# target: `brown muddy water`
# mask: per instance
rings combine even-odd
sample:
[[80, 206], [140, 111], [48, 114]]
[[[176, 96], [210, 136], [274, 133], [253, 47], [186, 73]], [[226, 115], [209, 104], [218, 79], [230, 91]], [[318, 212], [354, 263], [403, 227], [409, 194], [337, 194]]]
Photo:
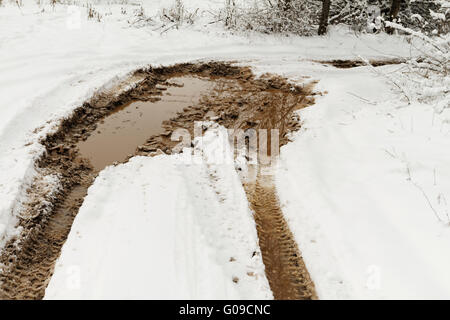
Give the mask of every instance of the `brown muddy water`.
[[[134, 155], [152, 156], [158, 148], [169, 155], [177, 142], [170, 141], [171, 133], [180, 128], [188, 129], [192, 135], [195, 121], [207, 120], [208, 114], [215, 113], [217, 122], [227, 128], [251, 129], [279, 129], [281, 146], [289, 142], [288, 133], [300, 129], [300, 119], [294, 111], [313, 104], [312, 83], [295, 85], [280, 76], [268, 75], [256, 78], [249, 68], [237, 67], [227, 63], [210, 62], [195, 64], [181, 64], [172, 66], [137, 70], [130, 78], [110, 92], [101, 92], [75, 110], [72, 117], [61, 122], [59, 129], [41, 142], [47, 150], [36, 163], [36, 168], [39, 173], [28, 191], [28, 201], [23, 204], [18, 225], [22, 230], [20, 236], [9, 241], [0, 255], [0, 299], [42, 299], [56, 263], [74, 220], [89, 188], [97, 175], [105, 166], [126, 161]], [[316, 299], [315, 290], [293, 236], [283, 216], [273, 183], [264, 181], [258, 173], [258, 179], [252, 184], [243, 183], [250, 205], [254, 212], [261, 251], [269, 283], [276, 299]], [[44, 177], [50, 174], [59, 176], [61, 188], [56, 195], [50, 195], [45, 186], [41, 186]]]
[[166, 130], [162, 127], [163, 122], [171, 119], [184, 109], [193, 106], [199, 102], [200, 97], [213, 88], [213, 81], [189, 76], [186, 77], [178, 77], [170, 79], [168, 87], [161, 87], [163, 93], [158, 101], [132, 101], [123, 105], [118, 108], [110, 115], [101, 121], [97, 127], [96, 131], [85, 140], [78, 143], [78, 148], [81, 156], [88, 159], [93, 166], [95, 170], [100, 171], [107, 166], [117, 162], [122, 162], [134, 154], [138, 146], [145, 143], [148, 138], [155, 135], [163, 133]]

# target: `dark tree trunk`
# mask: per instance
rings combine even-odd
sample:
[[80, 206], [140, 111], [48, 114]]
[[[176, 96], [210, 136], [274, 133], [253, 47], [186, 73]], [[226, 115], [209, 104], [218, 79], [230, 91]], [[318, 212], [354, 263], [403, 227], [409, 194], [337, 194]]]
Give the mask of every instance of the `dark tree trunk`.
[[390, 14], [390, 19], [391, 21], [397, 17], [399, 13], [400, 10], [401, 0], [392, 0], [391, 8], [390, 11], [389, 16]]
[[[392, 0], [388, 19], [390, 20], [388, 21], [394, 21], [394, 20], [398, 15], [400, 11], [401, 1], [402, 0]], [[389, 27], [385, 29], [388, 34], [393, 34], [394, 30], [393, 28]]]
[[318, 33], [320, 35], [324, 35], [327, 31], [328, 22], [329, 18], [329, 14], [331, 2], [331, 0], [322, 0], [322, 11], [321, 16]]

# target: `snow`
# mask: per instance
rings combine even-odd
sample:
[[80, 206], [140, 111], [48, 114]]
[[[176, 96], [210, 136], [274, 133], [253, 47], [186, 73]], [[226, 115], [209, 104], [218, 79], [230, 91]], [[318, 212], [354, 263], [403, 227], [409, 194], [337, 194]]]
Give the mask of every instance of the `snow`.
[[[438, 115], [430, 105], [417, 104], [408, 105], [379, 77], [366, 68], [339, 70], [319, 67], [319, 70], [310, 70], [311, 74], [322, 75], [318, 89], [329, 91], [322, 97], [318, 98], [315, 105], [300, 112], [304, 123], [303, 129], [296, 135], [293, 142], [281, 150], [281, 166], [277, 179], [277, 186], [284, 212], [300, 246], [321, 299], [448, 299], [450, 295], [449, 259], [447, 253], [450, 242], [450, 232], [447, 200], [450, 196], [449, 139], [449, 113]], [[383, 72], [392, 72], [397, 66], [383, 67]]]
[[[155, 26], [131, 27], [127, 21], [133, 19], [134, 4], [127, 5], [127, 15], [120, 14], [121, 5], [94, 5], [103, 16], [102, 23], [86, 19], [86, 8], [80, 6], [80, 26], [68, 24], [74, 13], [63, 5], [37, 7], [34, 1], [26, 1], [22, 9], [12, 4], [0, 7], [0, 245], [19, 231], [15, 226], [25, 192], [36, 174], [33, 161], [44, 151], [38, 140], [55, 129], [58, 123], [97, 91], [110, 89], [138, 67], [149, 65], [164, 65], [197, 60], [237, 60], [239, 64], [252, 66], [257, 74], [276, 72], [297, 82], [307, 76], [320, 81], [316, 89], [327, 93], [316, 98], [316, 105], [301, 111], [304, 128], [293, 136], [293, 142], [283, 147], [276, 181], [282, 209], [295, 236], [321, 299], [446, 298], [450, 298], [448, 206], [450, 179], [448, 137], [450, 120], [447, 108], [436, 114], [432, 105], [415, 103], [407, 105], [386, 79], [364, 67], [342, 70], [312, 62], [327, 59], [405, 57], [410, 55], [410, 47], [401, 37], [378, 34], [356, 35], [343, 28], [335, 28], [325, 37], [300, 38], [252, 34], [234, 34], [211, 22], [206, 10], [217, 8], [222, 1], [184, 1], [187, 8], [201, 8], [198, 22], [162, 32]], [[91, 187], [76, 219], [46, 293], [46, 298], [271, 298], [260, 257], [251, 255], [258, 250], [255, 228], [242, 188], [231, 165], [187, 165], [172, 157], [139, 158], [126, 164], [105, 169]], [[144, 1], [145, 14], [154, 18], [166, 1]], [[395, 72], [398, 66], [385, 66], [382, 72]], [[218, 180], [210, 180], [213, 171]]]
[[221, 140], [216, 137], [219, 131], [211, 129], [203, 140], [205, 159], [197, 164], [188, 164], [174, 156], [159, 156], [155, 158], [139, 157], [133, 158], [129, 163], [105, 169], [92, 185], [73, 226], [46, 292], [46, 299], [270, 299], [272, 295], [265, 274], [256, 234], [256, 227], [242, 187], [230, 157], [229, 165], [215, 165], [213, 161], [208, 161], [208, 155], [213, 154]]

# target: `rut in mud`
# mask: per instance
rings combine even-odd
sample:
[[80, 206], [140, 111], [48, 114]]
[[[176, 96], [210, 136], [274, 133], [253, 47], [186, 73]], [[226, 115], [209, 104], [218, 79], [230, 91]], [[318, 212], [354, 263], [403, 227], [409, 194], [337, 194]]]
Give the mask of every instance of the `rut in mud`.
[[317, 299], [313, 283], [308, 273], [293, 236], [283, 216], [278, 199], [275, 187], [271, 176], [264, 176], [259, 172], [255, 183], [244, 186], [251, 206], [255, 213], [255, 219], [258, 229], [259, 244], [262, 252], [268, 280], [275, 299], [290, 300]]
[[[160, 152], [170, 154], [177, 142], [170, 139], [171, 133], [178, 128], [185, 128], [193, 134], [194, 122], [204, 120], [214, 113], [214, 120], [225, 127], [246, 129], [279, 128], [281, 145], [288, 142], [288, 133], [300, 128], [300, 122], [294, 111], [313, 103], [312, 85], [294, 85], [279, 77], [267, 75], [256, 79], [248, 68], [237, 67], [224, 63], [205, 63], [201, 64], [181, 64], [169, 67], [151, 68], [136, 71], [128, 81], [107, 92], [100, 93], [74, 111], [73, 116], [63, 121], [57, 131], [41, 142], [47, 149], [36, 164], [39, 173], [30, 189], [19, 220], [22, 231], [18, 238], [10, 240], [1, 254], [0, 263], [3, 267], [0, 276], [0, 299], [42, 299], [53, 271], [55, 263], [89, 187], [101, 169], [116, 162], [123, 162], [135, 155], [151, 156]], [[294, 239], [283, 217], [273, 183], [258, 176], [254, 185], [243, 183], [256, 220], [262, 253], [268, 279], [276, 299], [316, 299], [313, 286]], [[43, 183], [50, 176], [57, 177], [61, 187], [55, 191]], [[133, 84], [130, 89], [122, 90], [128, 84]], [[112, 140], [113, 146], [107, 143]]]

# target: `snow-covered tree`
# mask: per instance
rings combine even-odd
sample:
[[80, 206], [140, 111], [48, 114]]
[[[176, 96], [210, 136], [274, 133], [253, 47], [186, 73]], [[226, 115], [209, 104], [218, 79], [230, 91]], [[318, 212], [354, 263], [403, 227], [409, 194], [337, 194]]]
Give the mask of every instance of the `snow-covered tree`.
[[[450, 6], [449, 1], [437, 0], [333, 0], [331, 3], [329, 24], [338, 24], [340, 23], [349, 25], [360, 31], [366, 29], [367, 23], [375, 23], [376, 17], [370, 14], [377, 11], [380, 16], [387, 20], [398, 22], [407, 27], [416, 30], [421, 30], [430, 33], [436, 30], [440, 33], [448, 32], [449, 28], [449, 22]], [[433, 13], [438, 14], [440, 18], [438, 20]]]

